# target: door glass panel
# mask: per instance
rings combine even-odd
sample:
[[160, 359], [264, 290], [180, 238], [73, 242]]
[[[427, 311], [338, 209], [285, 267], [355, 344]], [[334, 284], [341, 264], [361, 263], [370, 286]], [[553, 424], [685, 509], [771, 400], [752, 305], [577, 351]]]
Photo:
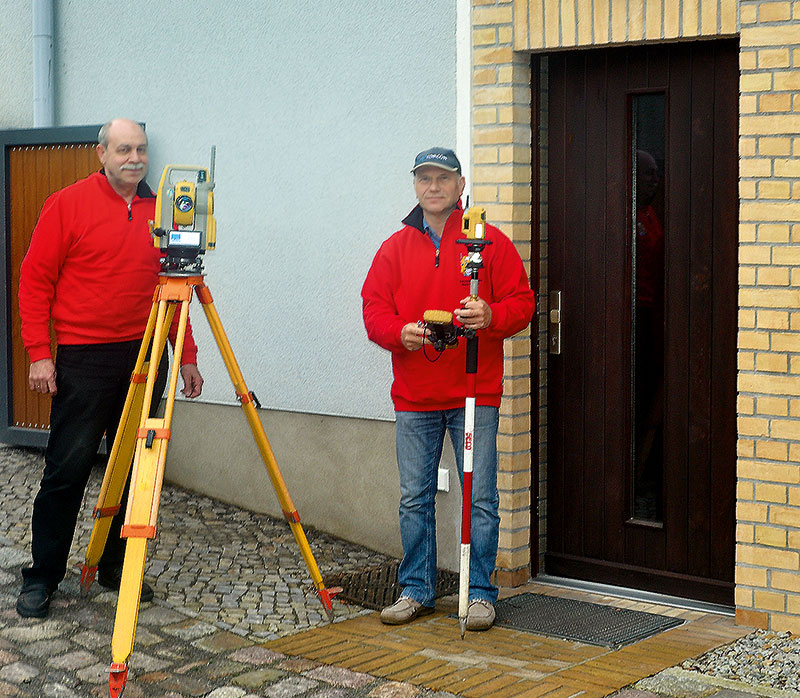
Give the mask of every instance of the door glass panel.
[[652, 522], [663, 521], [664, 333], [664, 228], [665, 116], [665, 93], [633, 95], [631, 99], [631, 198], [632, 204], [631, 267], [632, 329], [631, 333], [632, 455], [632, 519]]

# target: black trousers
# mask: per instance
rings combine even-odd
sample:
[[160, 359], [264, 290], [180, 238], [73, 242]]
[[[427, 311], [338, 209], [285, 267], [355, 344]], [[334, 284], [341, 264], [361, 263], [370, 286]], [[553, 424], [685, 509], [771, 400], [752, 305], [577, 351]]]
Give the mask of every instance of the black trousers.
[[[52, 400], [50, 433], [45, 455], [45, 466], [39, 491], [34, 501], [32, 521], [32, 565], [22, 570], [24, 588], [34, 584], [45, 584], [53, 591], [65, 576], [69, 552], [84, 494], [103, 434], [106, 433], [109, 452], [114, 439], [141, 341], [59, 346], [56, 359], [57, 393]], [[130, 476], [124, 492], [120, 512], [114, 517], [105, 550], [98, 566], [101, 575], [112, 574], [121, 568], [124, 559], [125, 541], [120, 538], [120, 528], [124, 520]], [[167, 354], [164, 350], [158, 374], [150, 414], [154, 416], [167, 381], [168, 367]]]

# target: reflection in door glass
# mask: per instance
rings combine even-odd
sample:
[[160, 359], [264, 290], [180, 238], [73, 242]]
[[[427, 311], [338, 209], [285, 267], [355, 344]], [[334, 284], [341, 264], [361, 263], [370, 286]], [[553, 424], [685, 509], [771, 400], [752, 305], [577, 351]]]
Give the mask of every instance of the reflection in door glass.
[[632, 254], [632, 350], [631, 355], [632, 377], [632, 452], [633, 456], [632, 511], [633, 519], [657, 522], [663, 521], [664, 325], [664, 199], [663, 174], [665, 170], [665, 94], [636, 94], [631, 101], [631, 149], [633, 218], [631, 246]]

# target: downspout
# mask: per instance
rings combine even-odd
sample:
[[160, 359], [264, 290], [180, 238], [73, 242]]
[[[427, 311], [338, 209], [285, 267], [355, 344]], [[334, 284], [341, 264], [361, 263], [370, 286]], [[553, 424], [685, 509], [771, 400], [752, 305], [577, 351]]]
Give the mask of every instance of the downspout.
[[54, 83], [53, 74], [54, 70], [53, 31], [54, 0], [32, 0], [33, 22], [33, 127], [54, 127]]

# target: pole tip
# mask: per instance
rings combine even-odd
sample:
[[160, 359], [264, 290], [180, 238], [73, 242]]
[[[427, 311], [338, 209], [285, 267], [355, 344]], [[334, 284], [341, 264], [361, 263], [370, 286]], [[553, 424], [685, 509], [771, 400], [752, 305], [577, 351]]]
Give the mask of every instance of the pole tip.
[[466, 619], [459, 618], [459, 625], [461, 637], [462, 641], [465, 637], [466, 623]]

